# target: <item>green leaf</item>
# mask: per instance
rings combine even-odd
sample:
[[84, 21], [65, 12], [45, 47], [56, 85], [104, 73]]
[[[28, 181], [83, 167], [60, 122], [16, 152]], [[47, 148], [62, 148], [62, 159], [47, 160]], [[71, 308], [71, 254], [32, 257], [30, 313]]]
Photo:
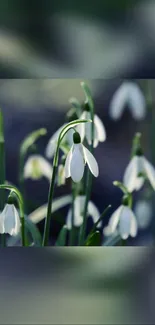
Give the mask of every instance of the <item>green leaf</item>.
[[35, 131], [29, 134], [23, 141], [21, 145], [20, 150], [23, 156], [24, 155], [25, 155], [30, 147], [42, 136], [46, 135], [47, 134], [47, 130], [45, 128], [41, 128], [41, 129]]
[[101, 246], [101, 235], [99, 231], [97, 231], [91, 235], [88, 239], [85, 244], [85, 246]]
[[[29, 215], [29, 219], [35, 224], [41, 221], [46, 217], [47, 213], [47, 204], [45, 204], [34, 211]], [[53, 200], [52, 209], [52, 213], [53, 213], [62, 208], [65, 206], [70, 204], [72, 200], [72, 196], [71, 195], [68, 195], [57, 198]]]
[[69, 99], [69, 101], [74, 108], [75, 108], [78, 115], [80, 117], [82, 113], [81, 105], [80, 102], [75, 98], [73, 97]]
[[64, 225], [61, 230], [57, 240], [55, 244], [55, 246], [65, 246], [66, 242], [67, 233], [67, 229], [66, 225]]
[[93, 226], [91, 231], [88, 235], [86, 239], [86, 242], [89, 241], [89, 240], [93, 234], [95, 232], [98, 225], [102, 220], [111, 207], [111, 205], [109, 205], [103, 212], [100, 217], [97, 221]]
[[86, 101], [87, 100], [89, 105], [91, 109], [92, 112], [94, 109], [94, 105], [90, 89], [86, 83], [85, 82], [81, 82], [81, 86], [83, 89], [86, 97]]

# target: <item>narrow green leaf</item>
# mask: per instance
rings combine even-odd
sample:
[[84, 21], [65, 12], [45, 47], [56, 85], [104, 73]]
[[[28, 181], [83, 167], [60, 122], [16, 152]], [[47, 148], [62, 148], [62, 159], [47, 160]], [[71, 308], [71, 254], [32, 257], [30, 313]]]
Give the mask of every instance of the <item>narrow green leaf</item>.
[[81, 86], [83, 89], [86, 97], [86, 101], [87, 100], [89, 105], [92, 111], [93, 109], [94, 111], [94, 105], [90, 89], [86, 83], [85, 82], [81, 82]]
[[86, 242], [85, 246], [101, 246], [101, 235], [99, 231], [96, 231], [96, 232], [92, 234]]
[[64, 225], [61, 230], [57, 240], [55, 244], [55, 246], [65, 246], [66, 242], [67, 233], [67, 229], [66, 225]]
[[29, 134], [23, 141], [21, 145], [21, 149], [20, 150], [23, 156], [24, 155], [25, 155], [29, 148], [30, 147], [42, 136], [46, 135], [47, 134], [47, 130], [45, 128], [41, 128], [41, 129], [35, 131]]

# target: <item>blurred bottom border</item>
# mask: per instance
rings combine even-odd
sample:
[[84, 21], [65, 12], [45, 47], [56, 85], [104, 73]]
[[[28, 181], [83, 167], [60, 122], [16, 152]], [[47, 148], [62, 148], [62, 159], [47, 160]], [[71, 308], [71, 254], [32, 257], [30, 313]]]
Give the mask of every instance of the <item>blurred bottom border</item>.
[[37, 248], [25, 249], [19, 248], [1, 249], [0, 255], [1, 259], [0, 276], [1, 280], [0, 311], [0, 324], [111, 324], [155, 324], [155, 312], [154, 308], [155, 286], [155, 274], [154, 249], [141, 247], [111, 247], [89, 248], [77, 247], [73, 248], [67, 247], [65, 248]]

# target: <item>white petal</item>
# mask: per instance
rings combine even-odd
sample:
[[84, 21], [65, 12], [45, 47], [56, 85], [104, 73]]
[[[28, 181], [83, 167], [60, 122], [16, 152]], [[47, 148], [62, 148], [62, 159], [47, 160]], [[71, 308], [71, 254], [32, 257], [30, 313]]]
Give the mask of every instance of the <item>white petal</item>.
[[31, 158], [30, 156], [25, 164], [24, 169], [24, 177], [25, 179], [31, 177], [32, 173], [33, 161], [33, 156], [31, 156]]
[[[81, 139], [81, 141], [82, 143], [85, 137], [85, 123], [80, 123], [76, 128], [77, 132], [79, 132]], [[85, 110], [80, 117], [79, 119], [82, 120], [83, 119], [87, 119], [87, 113]]]
[[95, 114], [94, 119], [95, 126], [98, 132], [98, 138], [100, 142], [104, 142], [106, 139], [106, 131], [103, 123], [100, 118], [96, 115]]
[[92, 174], [96, 177], [98, 177], [99, 173], [99, 171], [98, 164], [96, 160], [89, 150], [83, 145], [83, 150], [85, 159], [87, 163]]
[[72, 216], [72, 211], [73, 210], [69, 209], [66, 220], [66, 225], [68, 230], [70, 230], [72, 228], [72, 224], [71, 220]]
[[76, 183], [76, 182], [80, 182], [81, 178], [82, 179], [84, 172], [84, 158], [82, 154], [82, 145], [80, 144], [74, 144], [72, 156], [70, 166], [70, 171], [72, 180]]
[[[88, 206], [88, 213], [92, 218], [95, 224], [99, 219], [100, 217], [100, 213], [98, 209], [92, 201], [89, 201]], [[101, 227], [102, 223], [103, 222], [100, 222], [97, 227]]]
[[131, 225], [131, 215], [132, 213], [130, 208], [126, 206], [124, 206], [122, 211], [121, 213], [119, 225], [119, 231], [122, 238], [123, 239], [127, 239], [130, 233]]
[[45, 152], [45, 154], [48, 159], [53, 158], [55, 152], [58, 139], [60, 133], [62, 129], [65, 125], [65, 124], [59, 128], [53, 135], [50, 139], [47, 145]]
[[139, 157], [135, 156], [134, 156], [126, 168], [123, 179], [124, 186], [125, 185], [130, 193], [131, 192], [136, 189], [137, 183], [138, 167], [138, 163]]
[[44, 159], [44, 158], [40, 156], [38, 159], [42, 173], [42, 174], [50, 180], [51, 179], [53, 170], [52, 167], [49, 162]]
[[95, 125], [94, 126], [94, 134], [93, 147], [96, 148], [98, 146], [99, 142], [99, 136], [98, 131]]
[[75, 131], [73, 129], [69, 129], [69, 130], [66, 135], [65, 138], [70, 147], [73, 145], [73, 135]]
[[152, 208], [151, 203], [143, 200], [139, 200], [136, 204], [135, 209], [134, 208], [135, 215], [137, 219], [138, 225], [139, 228], [143, 229], [147, 228], [150, 224], [152, 217]]
[[86, 197], [85, 195], [81, 195], [77, 196], [74, 202], [74, 208], [76, 217], [77, 216], [81, 215], [82, 216], [84, 212], [85, 203]]
[[19, 215], [14, 205], [12, 204], [8, 204], [7, 203], [6, 208], [3, 213], [4, 217], [4, 225], [5, 233], [7, 233], [14, 236], [18, 234], [20, 230], [20, 220]]
[[132, 212], [130, 216], [131, 220], [130, 230], [130, 234], [132, 237], [136, 237], [138, 229], [137, 225], [137, 221], [135, 216], [133, 212]]
[[123, 209], [124, 208], [122, 204], [111, 216], [109, 220], [109, 224], [108, 225], [111, 229], [112, 234], [116, 229], [119, 222], [120, 217]]
[[72, 148], [74, 147], [72, 147], [69, 152], [66, 159], [65, 164], [65, 177], [68, 178], [71, 176], [70, 170], [70, 166], [72, 155]]
[[6, 210], [6, 206], [5, 205], [4, 209], [0, 215], [0, 234], [4, 234], [5, 231], [4, 226], [4, 215]]
[[145, 118], [146, 112], [146, 105], [145, 98], [141, 90], [136, 83], [130, 83], [129, 88], [129, 106], [131, 110], [132, 114], [135, 119], [140, 120], [144, 118]]
[[144, 157], [143, 158], [143, 164], [145, 172], [154, 190], [155, 190], [155, 169], [153, 165]]
[[128, 82], [124, 82], [114, 94], [110, 104], [110, 115], [112, 119], [117, 120], [120, 118], [123, 112], [123, 110], [128, 100], [129, 89], [128, 86]]

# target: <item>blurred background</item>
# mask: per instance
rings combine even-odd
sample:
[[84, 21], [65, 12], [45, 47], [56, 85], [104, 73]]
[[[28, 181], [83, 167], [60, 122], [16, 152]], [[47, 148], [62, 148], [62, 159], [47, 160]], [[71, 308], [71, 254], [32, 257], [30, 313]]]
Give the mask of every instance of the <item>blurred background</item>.
[[[135, 79], [145, 94], [145, 83], [142, 79], [154, 79], [155, 71], [154, 57], [155, 53], [155, 2], [150, 0], [129, 0], [84, 2], [67, 0], [63, 2], [42, 0], [28, 0], [18, 1], [0, 0], [0, 105], [4, 113], [5, 125], [7, 174], [7, 180], [18, 185], [18, 157], [20, 143], [28, 133], [41, 127], [47, 127], [48, 135], [39, 141], [40, 151], [43, 155], [48, 140], [53, 133], [64, 121], [65, 114], [70, 107], [69, 98], [74, 96], [81, 102], [84, 98], [79, 82], [85, 80], [91, 88], [94, 99], [96, 111], [104, 123], [107, 131], [107, 140], [96, 149], [95, 154], [100, 166], [100, 178], [94, 181], [92, 198], [101, 212], [108, 204], [112, 204], [114, 209], [120, 204], [121, 194], [111, 183], [116, 179], [121, 180], [130, 155], [131, 141], [135, 132], [143, 131], [143, 144], [147, 156], [155, 164], [154, 154], [152, 154], [152, 137], [150, 138], [150, 125], [152, 117], [149, 111], [145, 120], [140, 122], [135, 121], [127, 110], [118, 123], [109, 118], [109, 103], [114, 92], [122, 82], [122, 79]], [[154, 324], [154, 254], [154, 250], [143, 248], [99, 248], [68, 248], [60, 250], [48, 249], [21, 250], [17, 247], [10, 250], [1, 250], [1, 266], [0, 271], [1, 293], [0, 323], [5, 324], [78, 324]], [[47, 201], [48, 185], [46, 181], [40, 182], [40, 187], [38, 191], [38, 182], [26, 181], [26, 189], [31, 211]], [[140, 232], [136, 240], [129, 241], [129, 245], [152, 245], [154, 220], [148, 227]], [[68, 193], [69, 187], [56, 190], [56, 196]], [[59, 233], [59, 225], [55, 224], [54, 238]], [[152, 83], [152, 93], [154, 94], [155, 87]]]

